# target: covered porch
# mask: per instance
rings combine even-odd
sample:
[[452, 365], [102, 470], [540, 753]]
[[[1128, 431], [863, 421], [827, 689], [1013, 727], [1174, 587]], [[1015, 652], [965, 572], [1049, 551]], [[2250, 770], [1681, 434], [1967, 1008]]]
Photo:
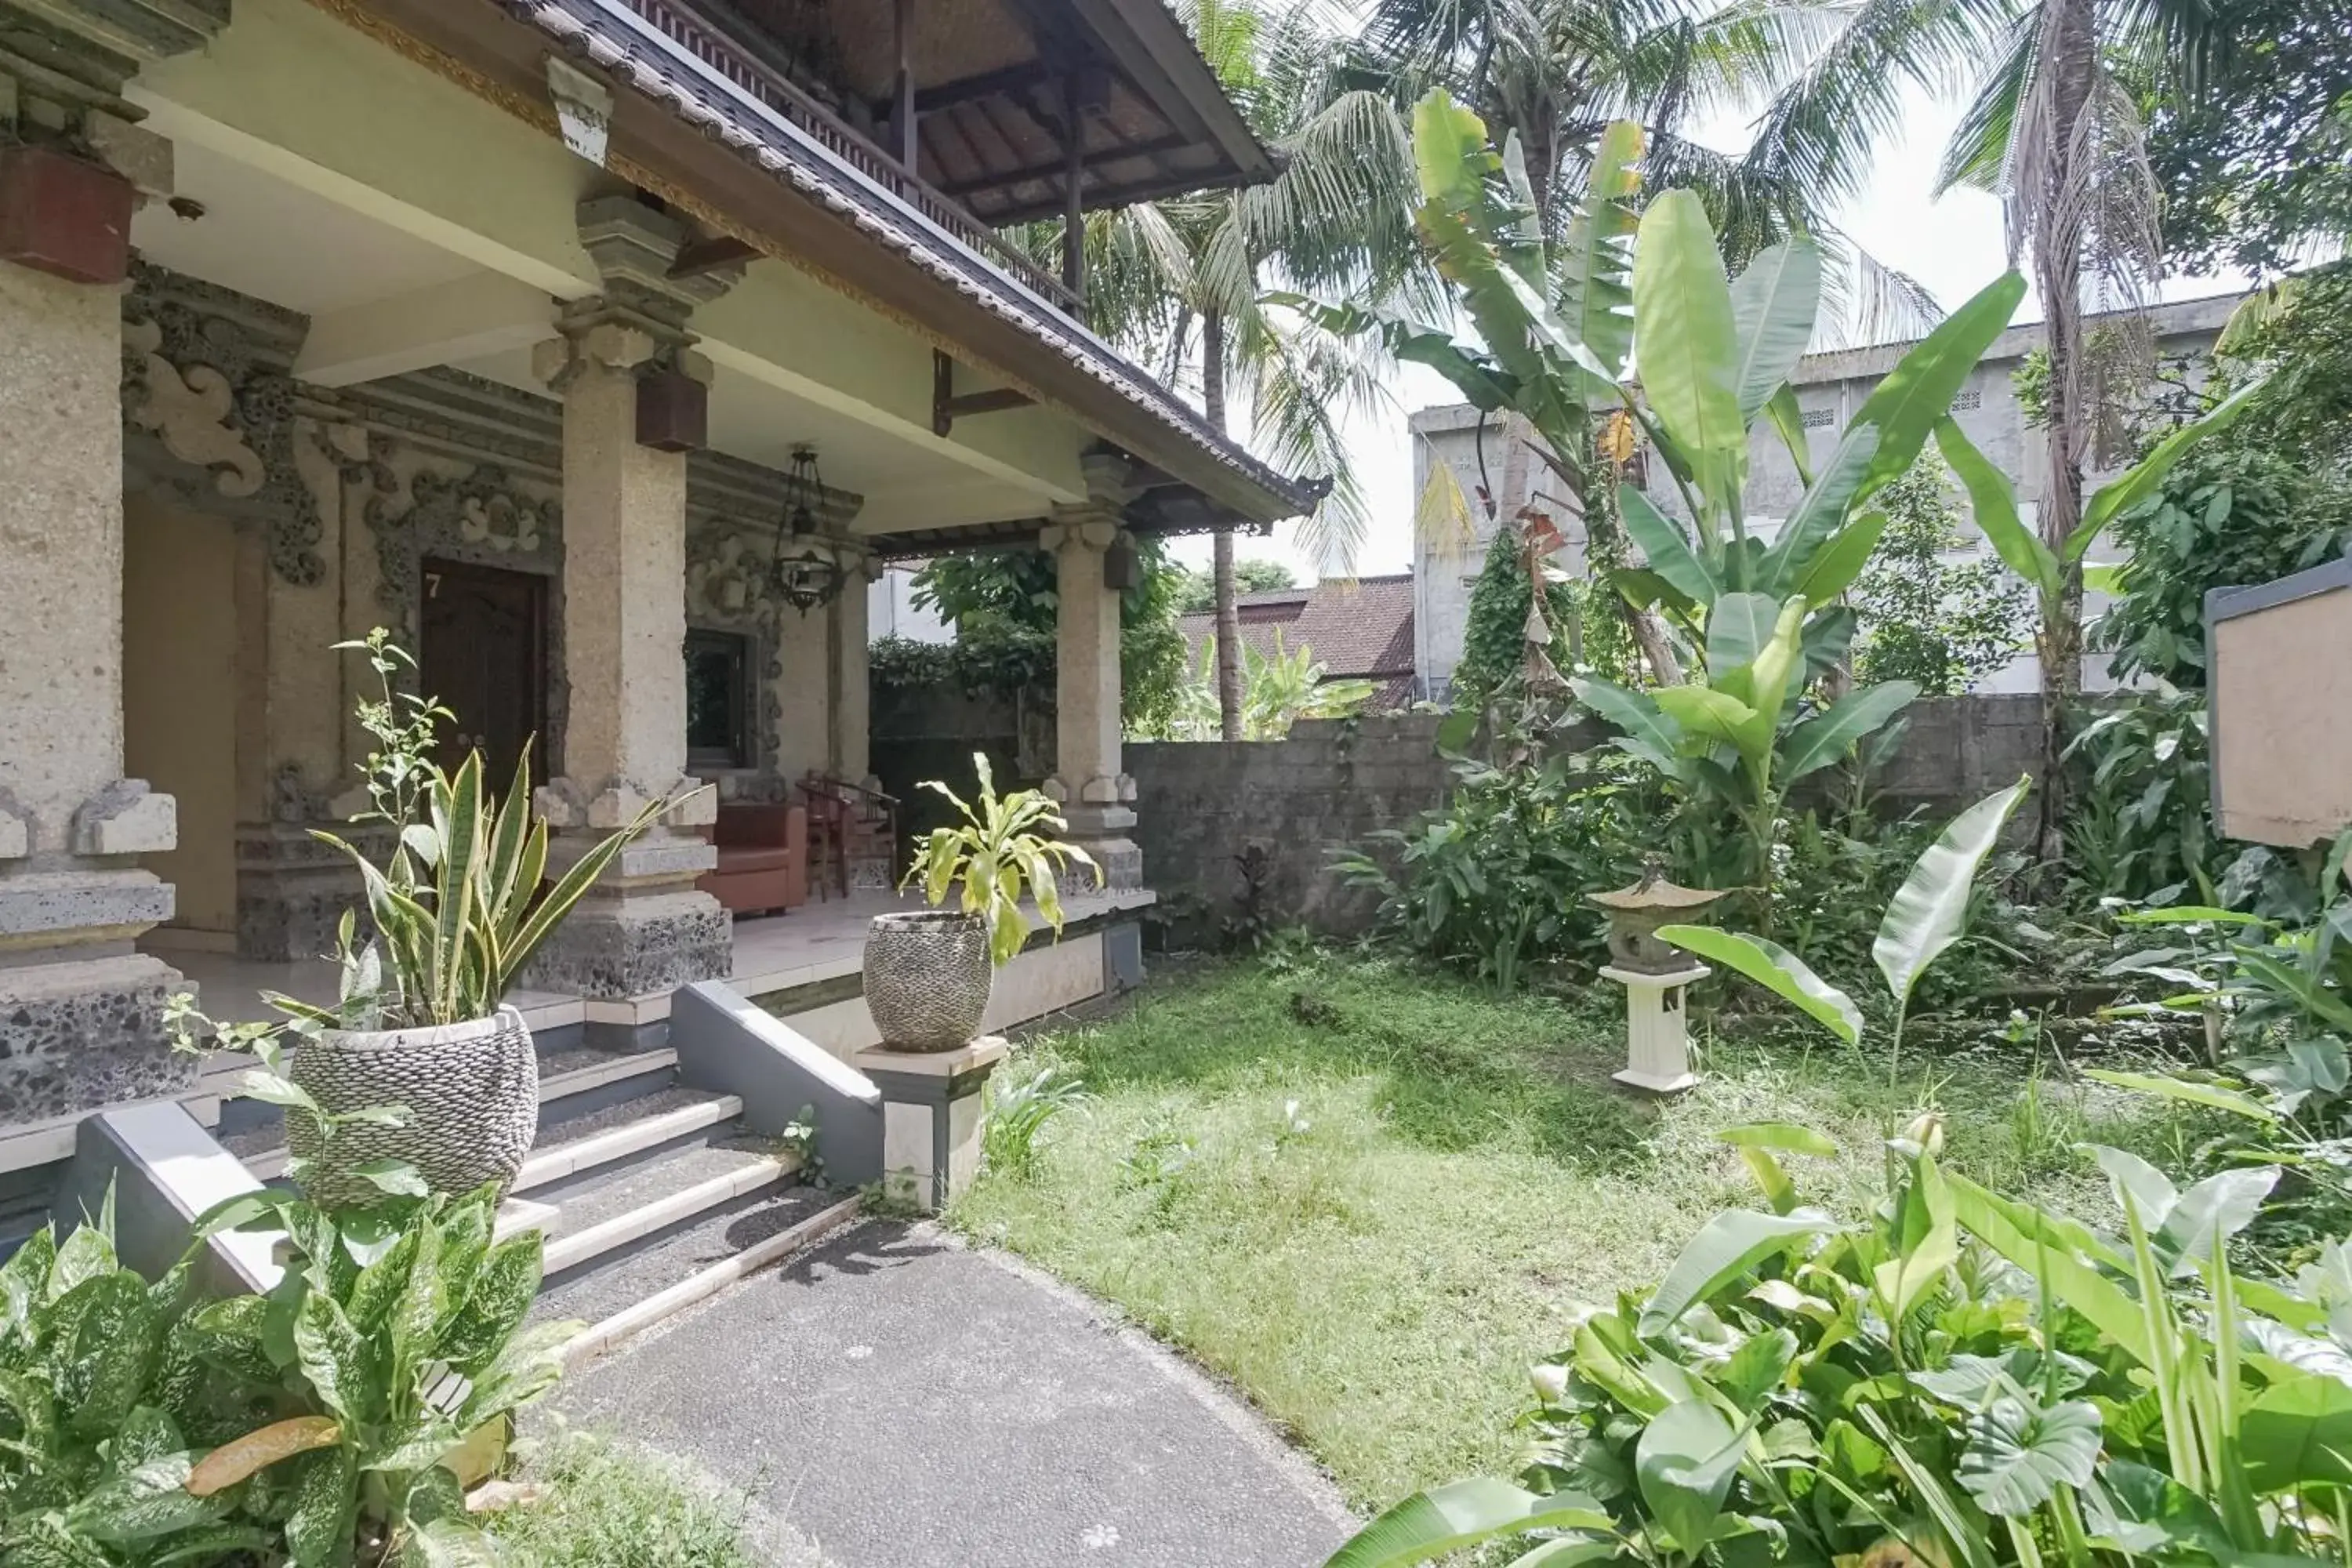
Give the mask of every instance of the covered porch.
[[[383, 626], [420, 659], [415, 686], [447, 704], [452, 752], [479, 748], [500, 780], [523, 766], [564, 865], [650, 802], [685, 803], [624, 856], [541, 956], [527, 984], [532, 1008], [596, 1049], [658, 1049], [673, 990], [716, 977], [761, 1000], [793, 993], [843, 1050], [858, 1045], [856, 938], [883, 895], [808, 904], [780, 921], [734, 920], [699, 883], [718, 861], [705, 833], [729, 805], [785, 801], [811, 777], [866, 781], [866, 580], [888, 557], [1021, 544], [1052, 552], [1060, 586], [1055, 791], [1112, 889], [1087, 917], [1115, 928], [1143, 884], [1119, 743], [1118, 564], [1135, 534], [1266, 521], [1301, 510], [1308, 493], [1253, 461], [1086, 330], [1070, 296], [1038, 289], [919, 179], [893, 175], [670, 7], [598, 0], [543, 5], [0, 0], [0, 176], [23, 203], [0, 242], [0, 868], [1, 1131], [195, 1090], [198, 1068], [163, 1048], [165, 996], [194, 984], [215, 1017], [245, 1016], [263, 987], [310, 994], [358, 879], [313, 830], [348, 825], [371, 742], [351, 716], [376, 679], [339, 644]], [[1107, 973], [1093, 933], [1035, 963]], [[1080, 162], [1074, 211], [1114, 162]]]
[[[920, 907], [919, 898], [893, 892], [862, 891], [774, 917], [739, 919], [732, 926], [730, 987], [845, 1060], [879, 1040], [861, 1001], [862, 950], [868, 924], [876, 914]], [[1141, 960], [1135, 922], [1157, 897], [1144, 889], [1067, 894], [1064, 939], [1056, 944], [1043, 930], [999, 977], [984, 1027], [998, 1032], [1047, 1016], [1132, 981]], [[240, 1021], [269, 1018], [261, 994], [275, 991], [324, 1005], [335, 999], [336, 973], [325, 961], [268, 962], [184, 949], [169, 955], [214, 1017]], [[510, 996], [545, 1050], [562, 1050], [581, 1041], [591, 1020], [634, 1026], [667, 1016], [667, 995], [634, 1002], [532, 988]]]

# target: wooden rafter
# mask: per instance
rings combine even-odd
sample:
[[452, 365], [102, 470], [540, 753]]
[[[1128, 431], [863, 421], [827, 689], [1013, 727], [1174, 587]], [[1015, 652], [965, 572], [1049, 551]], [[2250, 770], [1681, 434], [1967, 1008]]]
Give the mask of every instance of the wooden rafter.
[[996, 388], [960, 395], [954, 392], [955, 362], [945, 351], [934, 350], [933, 428], [935, 435], [944, 439], [950, 434], [956, 419], [1031, 406], [1034, 400], [1029, 395], [1013, 388]]

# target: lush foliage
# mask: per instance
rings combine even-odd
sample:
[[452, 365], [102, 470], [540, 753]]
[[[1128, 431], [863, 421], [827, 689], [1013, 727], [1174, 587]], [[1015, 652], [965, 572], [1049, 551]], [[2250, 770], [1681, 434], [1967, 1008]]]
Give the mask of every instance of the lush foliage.
[[2330, 0], [2240, 0], [2216, 13], [2229, 28], [2228, 45], [2205, 64], [2201, 93], [2188, 99], [2145, 74], [2135, 83], [2148, 126], [2148, 158], [2164, 198], [2164, 236], [2168, 264], [2189, 272], [2209, 272], [2226, 267], [2268, 275], [2287, 269], [2317, 241], [2344, 238], [2352, 226], [2352, 49], [2346, 45], [2340, 8]]
[[977, 618], [960, 629], [952, 642], [923, 642], [896, 636], [875, 640], [869, 647], [869, 680], [876, 693], [919, 693], [950, 689], [968, 695], [1008, 695], [1033, 689], [1051, 689], [1055, 677], [1055, 640], [1053, 634], [987, 618]]
[[2067, 872], [2075, 891], [2085, 902], [2105, 898], [2171, 903], [2185, 896], [2214, 900], [2229, 850], [2210, 824], [2209, 722], [2203, 694], [2160, 684], [2148, 691], [2121, 694], [2084, 717], [2064, 754], [2080, 783], [2063, 826]]
[[[1278, 627], [1271, 652], [1262, 652], [1252, 643], [1242, 644], [1241, 739], [1247, 741], [1281, 740], [1298, 720], [1349, 718], [1360, 712], [1377, 689], [1370, 681], [1359, 679], [1332, 679], [1307, 645], [1289, 650]], [[1167, 724], [1147, 732], [1148, 738], [1183, 741], [1207, 741], [1220, 738], [1222, 723], [1217, 693], [1217, 640], [1213, 637], [1202, 639], [1197, 668], [1188, 679]]]
[[2270, 374], [2276, 392], [2251, 413], [2248, 438], [2298, 460], [2313, 473], [2338, 483], [2352, 482], [2352, 262], [2338, 261], [2278, 283], [2241, 308], [2218, 348], [2231, 359]]
[[[1977, 876], [2032, 784], [2028, 777], [1960, 813], [1921, 856], [1886, 908], [1872, 947], [1872, 957], [1895, 1003], [1889, 1074], [1899, 1062], [1905, 1020], [1916, 988], [1929, 967], [1965, 933]], [[1850, 1046], [1859, 1044], [1863, 1016], [1850, 997], [1818, 976], [1805, 960], [1766, 939], [1703, 926], [1672, 925], [1660, 929], [1659, 937], [1701, 958], [1723, 963], [1774, 992]]]
[[987, 1113], [982, 1131], [984, 1168], [996, 1173], [1015, 1177], [1034, 1173], [1045, 1151], [1045, 1134], [1057, 1117], [1082, 1110], [1091, 1099], [1081, 1081], [1051, 1061], [994, 1075], [987, 1083]]
[[1341, 875], [1379, 893], [1381, 929], [1412, 953], [1465, 970], [1506, 995], [1522, 989], [1538, 969], [1560, 963], [1591, 966], [1603, 952], [1607, 918], [1586, 895], [1631, 882], [1657, 847], [1653, 830], [1664, 803], [1628, 760], [1603, 752], [1555, 752], [1538, 758], [1514, 757], [1507, 746], [1498, 760], [1457, 759], [1450, 800], [1405, 828], [1376, 832], [1368, 852], [1350, 854], [1339, 862]]
[[109, 1215], [58, 1244], [48, 1228], [32, 1236], [0, 1271], [7, 1317], [0, 1340], [0, 1384], [9, 1439], [0, 1448], [5, 1561], [110, 1568], [283, 1561], [299, 1567], [488, 1562], [458, 1475], [469, 1436], [499, 1428], [560, 1375], [560, 1348], [579, 1324], [520, 1328], [541, 1282], [541, 1239], [536, 1231], [494, 1243], [495, 1192], [431, 1198], [331, 1218], [291, 1194], [267, 1191], [230, 1200], [199, 1225], [200, 1236], [243, 1224], [287, 1233], [290, 1256], [283, 1283], [268, 1296], [205, 1301], [195, 1289], [194, 1256], [153, 1285], [116, 1263]]
[[1535, 1545], [1522, 1564], [1610, 1558], [1655, 1563], [1868, 1561], [2029, 1567], [2136, 1558], [2235, 1561], [2248, 1554], [2327, 1557], [2338, 1549], [2333, 1499], [2350, 1473], [2332, 1434], [2352, 1406], [2341, 1306], [2352, 1300], [2352, 1251], [2332, 1246], [2291, 1288], [2238, 1278], [2227, 1259], [2227, 1240], [2248, 1224], [2280, 1173], [2274, 1166], [2229, 1171], [2181, 1191], [2136, 1154], [2099, 1150], [2126, 1223], [2123, 1240], [1940, 1168], [1941, 1126], [1926, 1117], [1886, 1146], [1886, 1198], [1859, 1223], [1802, 1205], [1782, 1155], [1831, 1156], [1836, 1145], [1800, 1125], [1741, 1126], [1723, 1134], [1750, 1166], [1769, 1207], [1722, 1213], [1698, 1231], [1654, 1289], [1585, 1318], [1566, 1352], [1538, 1370], [1532, 1459], [1521, 1482], [1465, 1481], [1406, 1499], [1332, 1558], [1334, 1568], [1414, 1563], [1497, 1537]]
[[1100, 878], [1099, 868], [1085, 850], [1050, 836], [1068, 829], [1054, 801], [1037, 790], [1022, 790], [998, 795], [986, 755], [972, 754], [979, 793], [970, 804], [940, 781], [925, 781], [923, 786], [943, 796], [961, 817], [961, 823], [936, 828], [918, 841], [904, 885], [920, 885], [929, 902], [938, 908], [958, 890], [962, 912], [981, 919], [987, 931], [993, 963], [1001, 967], [1022, 951], [1031, 927], [1020, 905], [1024, 897], [1034, 899], [1039, 915], [1058, 939], [1065, 922], [1057, 883], [1074, 862]]
[[[1521, 674], [1528, 646], [1528, 624], [1533, 593], [1522, 536], [1517, 529], [1498, 528], [1491, 541], [1467, 606], [1461, 658], [1453, 673], [1454, 700], [1457, 706], [1476, 707]], [[1544, 616], [1549, 627], [1575, 625], [1580, 608], [1571, 584], [1547, 580]]]
[[[972, 643], [971, 653], [887, 658], [873, 678], [910, 687], [933, 671], [929, 659], [936, 657], [962, 689], [1008, 690], [1053, 679], [1058, 600], [1057, 566], [1052, 556], [1034, 548], [937, 557], [915, 576], [915, 600], [956, 627], [958, 645]], [[1121, 608], [1122, 715], [1131, 727], [1165, 721], [1185, 675], [1185, 648], [1178, 620], [1184, 586], [1183, 569], [1168, 562], [1160, 540], [1136, 541], [1140, 569], [1136, 585], [1123, 594]]]
[[2233, 432], [2183, 459], [2145, 500], [2116, 516], [2111, 536], [2124, 556], [2106, 582], [2115, 600], [2092, 631], [2094, 645], [2111, 651], [2117, 678], [2154, 677], [2176, 687], [2201, 690], [2208, 678], [2203, 599], [2214, 588], [2258, 585], [2339, 555], [2352, 531], [2352, 488], [2315, 472], [2307, 463], [2284, 454], [2256, 434]]
[[1958, 696], [2012, 660], [2031, 640], [2031, 592], [1995, 561], [1978, 558], [1953, 561], [1952, 552], [1974, 546], [1947, 466], [1931, 451], [1878, 493], [1874, 503], [1888, 519], [1876, 548], [1849, 594], [1859, 618], [1852, 651], [1853, 675], [1864, 684], [1907, 679], [1927, 696]]

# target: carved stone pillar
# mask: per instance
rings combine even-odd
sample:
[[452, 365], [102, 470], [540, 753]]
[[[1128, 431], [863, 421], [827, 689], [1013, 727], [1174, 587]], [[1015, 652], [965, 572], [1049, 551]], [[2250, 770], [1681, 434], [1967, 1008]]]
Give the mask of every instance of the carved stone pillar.
[[[534, 369], [563, 400], [564, 645], [569, 699], [561, 775], [539, 792], [540, 805], [559, 830], [551, 855], [552, 875], [651, 803], [700, 788], [686, 773], [685, 640], [687, 455], [639, 443], [639, 379], [651, 374], [682, 374], [708, 384], [709, 371], [684, 325], [693, 305], [727, 287], [731, 276], [709, 273], [674, 282], [666, 274], [687, 237], [675, 219], [625, 197], [582, 204], [581, 237], [606, 277], [607, 293], [567, 307], [558, 322], [562, 337], [540, 345]], [[715, 865], [714, 850], [687, 829], [714, 820], [715, 798], [705, 790], [623, 854], [534, 963], [530, 984], [600, 1000], [638, 999], [731, 972], [731, 936], [727, 913], [693, 882]]]
[[202, 43], [211, 6], [84, 5], [63, 0], [0, 1], [0, 1124], [18, 1124], [181, 1090], [194, 1082], [195, 1059], [170, 1054], [160, 1023], [165, 996], [181, 976], [131, 944], [173, 911], [173, 889], [137, 865], [138, 855], [172, 848], [177, 836], [173, 799], [122, 775], [122, 342], [120, 289], [128, 268], [128, 220], [140, 194], [169, 192], [170, 144], [139, 128], [121, 89], [142, 62]]
[[1136, 782], [1123, 772], [1121, 752], [1121, 595], [1105, 581], [1105, 556], [1123, 532], [1117, 507], [1098, 502], [1063, 510], [1041, 533], [1039, 543], [1057, 559], [1058, 608], [1056, 664], [1057, 722], [1055, 773], [1044, 789], [1060, 804], [1069, 825], [1069, 838], [1096, 858], [1109, 889], [1131, 889], [1142, 885], [1141, 851], [1128, 835], [1135, 822]]

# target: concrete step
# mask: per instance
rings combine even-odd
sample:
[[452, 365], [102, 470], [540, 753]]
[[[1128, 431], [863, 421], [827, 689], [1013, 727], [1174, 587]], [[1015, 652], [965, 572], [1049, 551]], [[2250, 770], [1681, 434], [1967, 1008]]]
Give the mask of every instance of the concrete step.
[[712, 1210], [700, 1220], [603, 1267], [582, 1270], [545, 1287], [531, 1315], [536, 1322], [576, 1318], [590, 1324], [564, 1348], [566, 1363], [577, 1367], [751, 1276], [809, 1248], [857, 1215], [861, 1199], [796, 1184]]
[[627, 1247], [698, 1221], [709, 1212], [745, 1198], [766, 1194], [789, 1181], [799, 1170], [799, 1158], [760, 1148], [716, 1144], [687, 1148], [663, 1159], [629, 1168], [611, 1181], [566, 1198], [558, 1207], [553, 1235], [546, 1248], [544, 1273], [553, 1279]]
[[[667, 1048], [649, 1052], [620, 1054], [581, 1049], [542, 1055], [540, 1060], [540, 1104], [542, 1127], [559, 1127], [651, 1097], [675, 1085], [676, 1053]], [[218, 1141], [239, 1157], [257, 1179], [269, 1183], [284, 1173], [288, 1160], [282, 1112], [240, 1099], [224, 1109]]]
[[739, 1098], [676, 1085], [644, 1098], [611, 1106], [545, 1127], [515, 1184], [518, 1192], [567, 1189], [583, 1182], [609, 1166], [650, 1156], [688, 1141], [708, 1142], [729, 1135], [742, 1108]]

